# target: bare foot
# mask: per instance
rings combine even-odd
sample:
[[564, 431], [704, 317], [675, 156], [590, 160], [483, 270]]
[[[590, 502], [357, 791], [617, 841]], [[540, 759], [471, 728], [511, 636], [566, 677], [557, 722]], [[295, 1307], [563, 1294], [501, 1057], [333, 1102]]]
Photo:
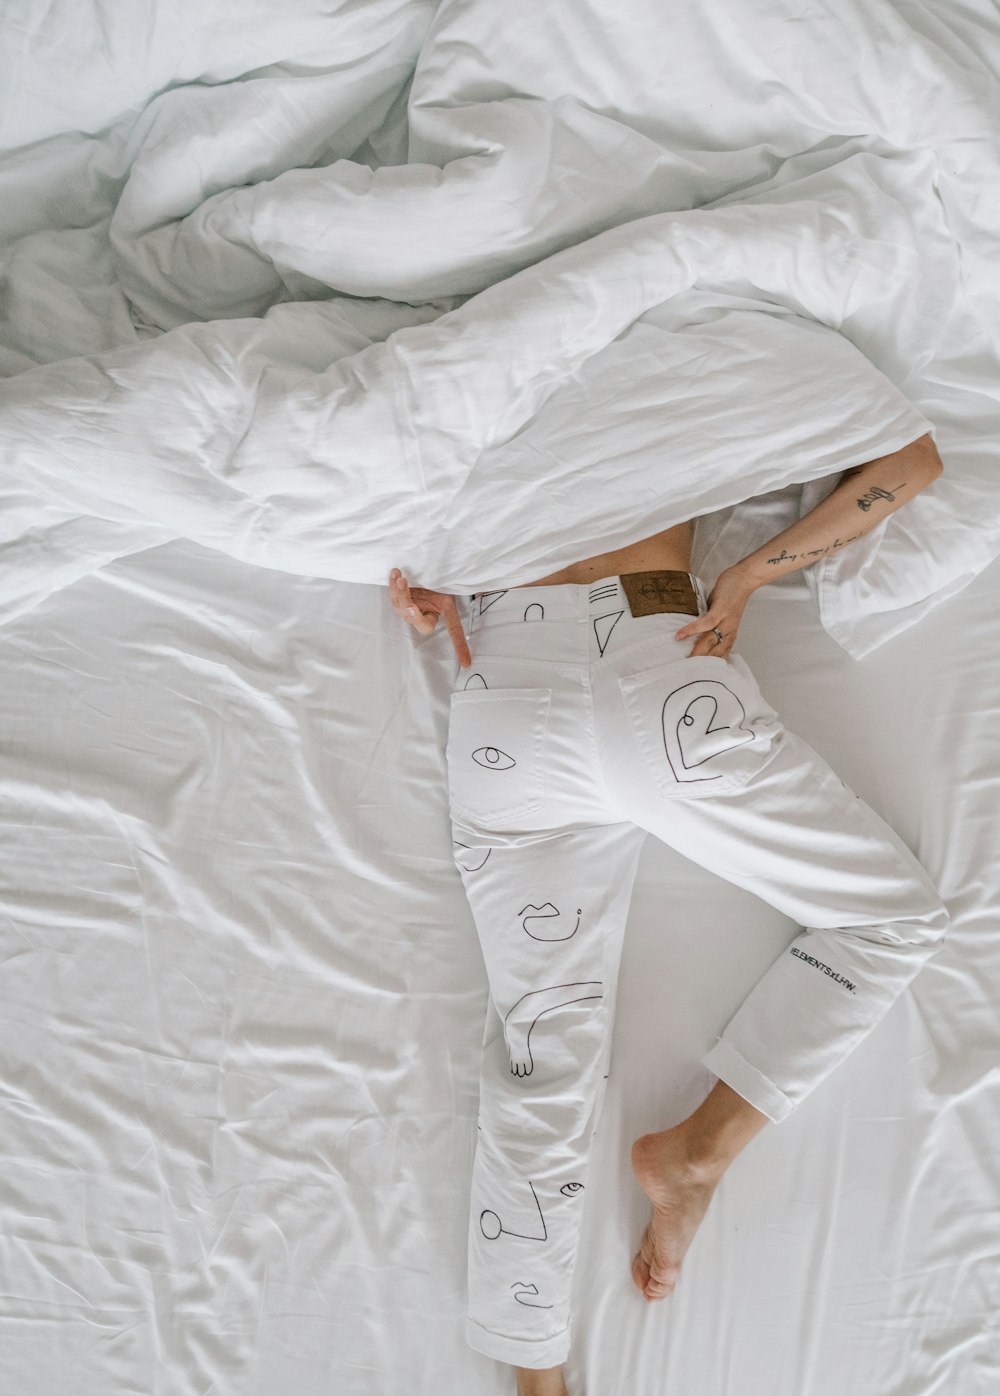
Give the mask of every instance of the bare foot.
[[517, 1396], [569, 1396], [563, 1380], [563, 1370], [561, 1366], [544, 1369], [528, 1369], [515, 1367], [517, 1382]]
[[674, 1128], [640, 1136], [632, 1146], [631, 1161], [638, 1182], [653, 1204], [653, 1215], [632, 1265], [633, 1282], [649, 1302], [673, 1293], [682, 1262], [722, 1175], [722, 1170], [695, 1164], [690, 1159], [682, 1129]]

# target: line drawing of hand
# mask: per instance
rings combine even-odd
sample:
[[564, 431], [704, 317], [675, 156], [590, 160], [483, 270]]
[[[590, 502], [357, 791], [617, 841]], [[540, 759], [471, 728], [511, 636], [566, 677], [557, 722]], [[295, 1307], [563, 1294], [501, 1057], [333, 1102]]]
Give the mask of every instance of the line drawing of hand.
[[546, 1013], [570, 1004], [604, 997], [601, 992], [584, 992], [602, 989], [602, 981], [585, 981], [558, 985], [526, 993], [510, 1009], [504, 1019], [504, 1032], [512, 1075], [525, 1078], [533, 1073], [534, 1063], [529, 1044], [530, 1034], [539, 1018]]

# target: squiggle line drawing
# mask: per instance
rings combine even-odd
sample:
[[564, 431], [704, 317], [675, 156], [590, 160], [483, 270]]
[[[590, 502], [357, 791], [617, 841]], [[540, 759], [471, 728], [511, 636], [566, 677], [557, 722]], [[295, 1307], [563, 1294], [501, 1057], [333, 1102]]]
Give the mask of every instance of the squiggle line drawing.
[[544, 921], [561, 915], [560, 910], [550, 901], [538, 906], [529, 904], [519, 912], [518, 916], [522, 919], [522, 926], [526, 934], [539, 941], [555, 942], [567, 940], [577, 933], [583, 909], [577, 908], [577, 922], [573, 929], [566, 935], [549, 934], [538, 934], [529, 928], [528, 921]]
[[523, 619], [529, 621], [529, 611], [536, 610], [541, 614], [531, 617], [532, 620], [544, 619], [544, 606], [540, 603], [531, 603], [526, 607]]
[[[723, 682], [714, 680], [696, 680], [674, 690], [664, 702], [662, 710], [663, 737], [667, 758], [676, 780], [682, 782], [719, 778], [724, 772], [705, 774], [690, 774], [694, 769], [730, 750], [755, 740], [755, 732], [740, 725], [747, 714], [740, 700]], [[717, 716], [720, 720], [717, 726], [711, 725]]]
[[612, 631], [624, 614], [624, 609], [593, 618], [593, 625], [599, 648], [600, 655], [603, 655]]
[[582, 993], [581, 990], [603, 988], [600, 980], [558, 985], [527, 993], [520, 998], [508, 1012], [503, 1024], [512, 1074], [523, 1078], [532, 1074], [534, 1064], [529, 1044], [530, 1035], [538, 1019], [546, 1013], [570, 1004], [603, 997], [602, 993]]

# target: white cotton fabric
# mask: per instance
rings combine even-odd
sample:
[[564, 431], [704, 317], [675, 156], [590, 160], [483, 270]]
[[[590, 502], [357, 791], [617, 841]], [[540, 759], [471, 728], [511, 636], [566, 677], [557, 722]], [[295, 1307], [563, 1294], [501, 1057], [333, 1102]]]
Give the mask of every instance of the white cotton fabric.
[[[488, 976], [452, 850], [444, 758], [455, 656], [445, 632], [418, 638], [388, 604], [387, 567], [407, 566], [416, 581], [479, 588], [502, 549], [505, 585], [668, 522], [678, 494], [700, 511], [694, 566], [706, 580], [831, 489], [846, 458], [931, 426], [946, 473], [828, 572], [811, 567], [754, 593], [741, 626], [742, 649], [766, 699], [896, 831], [933, 878], [953, 918], [941, 950], [850, 1057], [786, 1119], [763, 1130], [724, 1177], [668, 1303], [639, 1301], [628, 1271], [650, 1213], [628, 1165], [631, 1140], [688, 1116], [712, 1085], [702, 1058], [801, 927], [749, 892], [647, 839], [628, 909], [606, 1100], [583, 1199], [568, 1390], [742, 1396], [979, 1396], [1000, 1386], [995, 1326], [998, 1083], [997, 606], [999, 20], [988, 0], [853, 0], [839, 7], [721, 0], [673, 11], [653, 0], [463, 3], [178, 0], [9, 2], [0, 13], [0, 1159], [0, 1390], [42, 1396], [253, 1391], [510, 1395], [510, 1370], [465, 1342], [467, 1236]], [[746, 430], [712, 379], [746, 392]]]
[[[174, 50], [149, 58], [148, 97], [138, 114], [83, 93], [81, 128], [59, 129], [57, 103], [36, 118], [49, 139], [34, 158], [12, 149], [0, 177], [20, 197], [6, 237], [16, 333], [0, 400], [8, 558], [0, 604], [10, 616], [108, 559], [183, 537], [257, 565], [325, 578], [380, 583], [393, 564], [446, 591], [528, 580], [585, 551], [597, 553], [785, 485], [818, 479], [933, 430], [946, 475], [845, 560], [827, 559], [812, 571], [823, 625], [858, 658], [969, 580], [996, 554], [1000, 522], [986, 466], [998, 430], [996, 304], [987, 191], [997, 165], [994, 76], [968, 60], [967, 18], [952, 34], [914, 27], [891, 9], [850, 12], [874, 48], [857, 74], [844, 12], [803, 29], [761, 1], [671, 24], [643, 0], [630, 0], [611, 51], [570, 0], [507, 28], [478, 6], [425, 6], [338, 13], [336, 54], [317, 40], [322, 17], [300, 4], [273, 55], [270, 18], [259, 33], [266, 59], [230, 82], [216, 66], [214, 17], [171, 10], [167, 25], [194, 25], [180, 84], [158, 92], [154, 74]], [[108, 242], [77, 237], [78, 213], [51, 232], [45, 191], [54, 182], [107, 228]], [[98, 255], [100, 343], [93, 345], [79, 291]], [[767, 124], [754, 91], [771, 92], [773, 64], [794, 78]], [[11, 47], [45, 93], [29, 29]], [[874, 52], [891, 47], [905, 56], [886, 88]], [[720, 104], [685, 101], [689, 83], [726, 92]], [[14, 147], [31, 128], [11, 107], [4, 141]], [[475, 528], [504, 498], [504, 536]], [[552, 48], [563, 61], [527, 64], [524, 54]], [[126, 25], [109, 51], [129, 53], [135, 37]], [[754, 346], [751, 355], [719, 353], [720, 340]], [[83, 135], [89, 118], [111, 123], [101, 139]], [[190, 72], [200, 35], [205, 46], [197, 83]], [[368, 300], [391, 302], [379, 325]], [[810, 51], [825, 76], [806, 81]]]
[[[381, 584], [394, 563], [426, 585], [453, 592], [520, 582], [790, 481], [823, 477], [902, 447], [934, 428], [846, 338], [802, 316], [766, 313], [750, 300], [684, 293], [699, 263], [735, 280], [763, 249], [790, 273], [806, 245], [811, 269], [828, 262], [829, 295], [864, 295], [856, 268], [845, 286], [844, 252], [804, 204], [786, 217], [733, 208], [711, 215], [659, 215], [608, 232], [490, 289], [429, 324], [413, 324], [350, 354], [373, 317], [317, 307], [278, 308], [264, 320], [182, 327], [143, 346], [43, 366], [0, 384], [0, 427], [19, 510], [11, 525], [14, 560], [36, 546], [30, 497], [39, 498], [39, 521], [86, 513], [118, 527], [111, 541], [184, 537], [259, 566]], [[5, 595], [14, 604], [31, 576], [10, 571]], [[883, 281], [885, 258], [874, 256], [868, 295]]]
[[446, 754], [454, 855], [477, 928], [490, 990], [483, 1049], [469, 1222], [467, 1339], [476, 1350], [512, 1365], [537, 1368], [565, 1362], [573, 1336], [572, 1284], [591, 1154], [608, 1080], [622, 941], [639, 858], [648, 836], [762, 900], [803, 927], [752, 988], [700, 1063], [774, 1123], [786, 1120], [862, 1043], [941, 946], [950, 919], [930, 878], [900, 838], [768, 704], [742, 655], [693, 657], [676, 633], [706, 608], [705, 586], [694, 576], [690, 613], [634, 614], [620, 579], [611, 575], [583, 585], [544, 585], [479, 593], [466, 614], [472, 665], [455, 670]]

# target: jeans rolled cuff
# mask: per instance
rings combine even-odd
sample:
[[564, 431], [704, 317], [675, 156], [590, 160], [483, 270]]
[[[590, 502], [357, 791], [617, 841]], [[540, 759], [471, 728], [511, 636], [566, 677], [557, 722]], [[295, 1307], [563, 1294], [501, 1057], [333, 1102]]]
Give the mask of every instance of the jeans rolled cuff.
[[543, 1339], [516, 1338], [494, 1333], [467, 1315], [465, 1324], [467, 1344], [474, 1350], [499, 1361], [525, 1368], [545, 1368], [561, 1365], [568, 1355], [570, 1340], [569, 1328], [551, 1337]]
[[704, 1066], [775, 1123], [780, 1122], [792, 1112], [796, 1104], [755, 1067], [749, 1063], [734, 1046], [722, 1038], [700, 1061]]

